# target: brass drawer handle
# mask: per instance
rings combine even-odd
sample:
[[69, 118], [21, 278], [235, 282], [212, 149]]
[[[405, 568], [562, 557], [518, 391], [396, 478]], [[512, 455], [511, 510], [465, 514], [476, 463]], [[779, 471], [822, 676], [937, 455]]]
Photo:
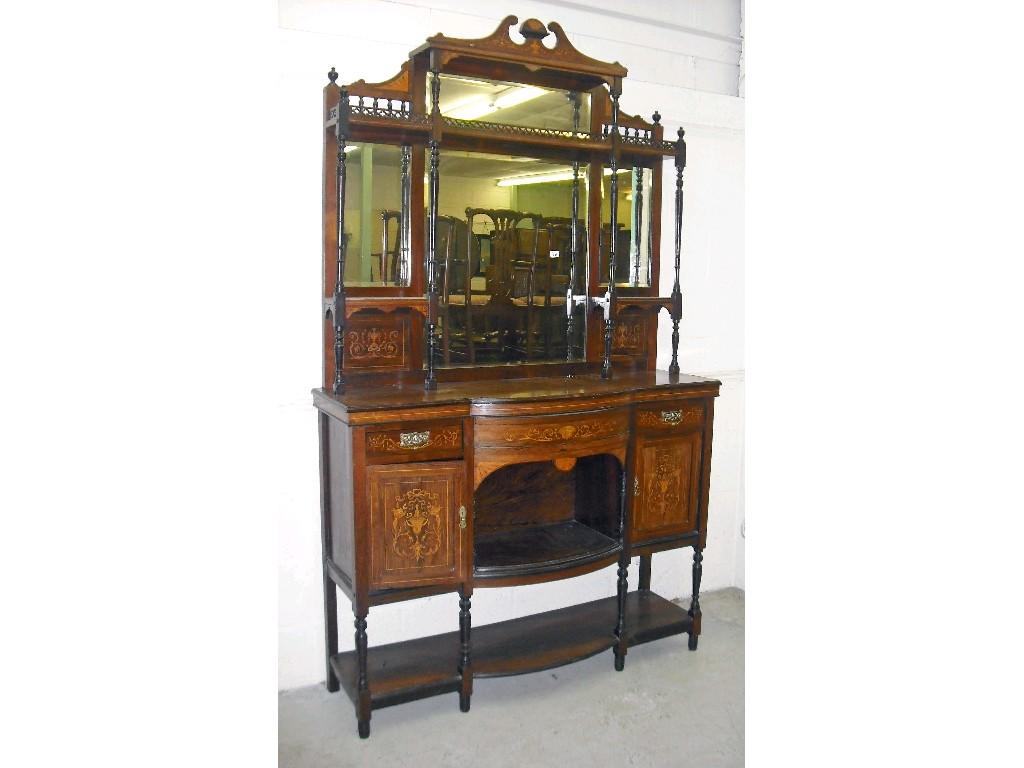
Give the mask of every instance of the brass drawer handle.
[[458, 512], [459, 518], [459, 528], [464, 530], [467, 526], [467, 511], [465, 505], [461, 505]]
[[681, 422], [682, 418], [682, 411], [680, 410], [661, 411], [661, 418], [664, 423], [673, 425]]
[[423, 431], [421, 432], [404, 432], [400, 433], [400, 447], [404, 449], [417, 449], [426, 446], [430, 441], [430, 431]]

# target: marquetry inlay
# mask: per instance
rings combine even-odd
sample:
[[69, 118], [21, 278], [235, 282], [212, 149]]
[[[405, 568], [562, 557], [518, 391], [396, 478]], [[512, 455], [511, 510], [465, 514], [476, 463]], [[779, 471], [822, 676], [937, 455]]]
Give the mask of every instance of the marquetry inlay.
[[396, 360], [401, 358], [401, 332], [397, 330], [375, 327], [348, 331], [349, 350], [347, 355], [355, 360]]
[[640, 322], [622, 322], [614, 327], [612, 345], [613, 351], [629, 353], [641, 353], [644, 348], [644, 337], [645, 325]]
[[616, 433], [621, 431], [621, 425], [615, 420], [603, 420], [601, 421], [582, 422], [575, 424], [552, 424], [529, 427], [510, 428], [505, 430], [503, 437], [506, 442], [566, 442], [576, 440], [594, 438]]
[[441, 544], [441, 507], [439, 495], [416, 487], [398, 498], [392, 512], [392, 521], [393, 535], [392, 546], [395, 553], [404, 559], [412, 559], [419, 563], [425, 558], [437, 553]]
[[438, 448], [458, 448], [461, 443], [461, 430], [454, 427], [450, 427], [437, 430], [430, 430], [415, 432], [402, 432], [397, 434], [397, 441], [394, 432], [380, 432], [372, 433], [368, 436], [367, 443], [370, 448], [375, 451], [392, 452], [403, 452], [420, 450], [433, 447]]
[[700, 424], [703, 419], [704, 409], [698, 405], [678, 409], [654, 410], [640, 410], [637, 414], [638, 424], [642, 427], [657, 427]]
[[681, 508], [682, 504], [683, 467], [680, 461], [679, 451], [668, 447], [659, 447], [654, 450], [654, 468], [647, 475], [646, 502], [647, 510], [654, 519], [662, 519], [669, 518]]

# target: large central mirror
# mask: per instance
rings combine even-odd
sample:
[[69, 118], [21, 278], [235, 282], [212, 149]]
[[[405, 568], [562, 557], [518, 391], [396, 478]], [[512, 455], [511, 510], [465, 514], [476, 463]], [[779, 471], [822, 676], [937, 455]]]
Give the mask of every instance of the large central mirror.
[[[567, 313], [567, 296], [571, 282], [575, 296], [585, 292], [587, 256], [587, 165], [550, 162], [529, 157], [445, 150], [440, 153], [436, 264], [440, 332], [439, 363], [445, 366], [557, 361], [581, 355], [585, 318], [583, 307], [573, 307], [571, 325]], [[573, 221], [574, 199], [577, 216]]]

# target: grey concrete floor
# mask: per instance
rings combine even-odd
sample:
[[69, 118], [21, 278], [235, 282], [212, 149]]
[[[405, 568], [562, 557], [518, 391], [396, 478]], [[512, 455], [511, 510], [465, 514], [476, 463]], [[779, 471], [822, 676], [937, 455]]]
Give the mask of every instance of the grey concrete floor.
[[513, 677], [475, 680], [471, 712], [460, 713], [455, 693], [373, 711], [370, 739], [358, 739], [353, 705], [343, 691], [330, 695], [322, 684], [279, 693], [279, 765], [285, 768], [342, 768], [346, 766], [481, 766], [490, 767], [603, 766], [742, 766], [744, 761], [744, 593], [734, 588], [702, 595], [702, 634], [697, 652], [688, 652], [686, 634], [630, 648], [623, 673], [614, 672], [612, 651], [556, 669]]

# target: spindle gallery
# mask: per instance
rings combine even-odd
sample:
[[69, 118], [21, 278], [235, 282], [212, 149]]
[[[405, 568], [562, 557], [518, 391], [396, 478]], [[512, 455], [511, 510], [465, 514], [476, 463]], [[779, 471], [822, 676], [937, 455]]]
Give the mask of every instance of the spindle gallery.
[[[699, 591], [707, 525], [713, 415], [720, 382], [679, 373], [678, 352], [683, 305], [680, 278], [686, 145], [682, 128], [667, 141], [657, 111], [647, 120], [618, 108], [626, 67], [585, 56], [570, 43], [560, 25], [529, 19], [518, 27], [522, 43], [511, 37], [517, 18], [510, 15], [485, 39], [456, 39], [437, 34], [415, 49], [390, 81], [341, 85], [333, 67], [324, 91], [323, 268], [323, 383], [313, 394], [319, 417], [327, 688], [344, 689], [355, 705], [359, 736], [369, 736], [372, 709], [455, 692], [462, 711], [469, 712], [474, 679], [552, 668], [611, 650], [614, 669], [623, 671], [629, 647], [684, 633], [695, 651], [702, 624]], [[473, 591], [567, 579], [616, 565], [607, 598], [471, 629]], [[460, 596], [450, 633], [372, 646], [371, 606], [453, 592]], [[653, 554], [681, 546], [693, 548], [692, 601], [685, 609], [650, 590]], [[338, 589], [352, 601], [356, 649], [338, 653]], [[674, 232], [667, 256], [662, 249], [661, 214], [665, 165], [674, 206]], [[671, 360], [667, 371], [656, 370], [659, 315], [671, 323]], [[671, 259], [673, 281], [667, 295], [661, 290], [662, 259]], [[630, 590], [626, 570], [632, 557], [640, 558], [639, 583]]]

